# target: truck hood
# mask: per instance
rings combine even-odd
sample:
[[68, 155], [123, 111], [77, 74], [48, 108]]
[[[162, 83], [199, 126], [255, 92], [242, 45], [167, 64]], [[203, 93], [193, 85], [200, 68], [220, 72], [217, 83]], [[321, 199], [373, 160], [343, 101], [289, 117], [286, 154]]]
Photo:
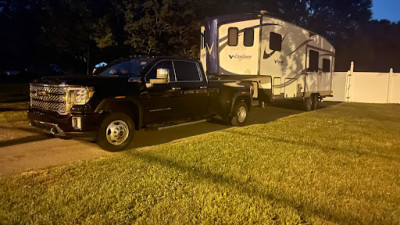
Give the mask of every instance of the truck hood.
[[70, 85], [89, 86], [108, 85], [116, 84], [120, 83], [123, 84], [127, 83], [129, 77], [127, 76], [110, 77], [100, 76], [95, 76], [75, 75], [71, 75], [69, 76], [61, 76], [47, 77], [43, 77], [34, 81], [33, 83], [50, 84], [59, 85], [63, 84], [64, 85]]

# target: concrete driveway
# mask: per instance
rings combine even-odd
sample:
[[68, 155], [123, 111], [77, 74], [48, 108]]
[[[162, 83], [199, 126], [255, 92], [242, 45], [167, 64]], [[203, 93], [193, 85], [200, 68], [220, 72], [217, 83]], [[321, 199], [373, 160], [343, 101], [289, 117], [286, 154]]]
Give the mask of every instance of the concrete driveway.
[[[28, 121], [20, 121], [12, 123], [0, 123], [0, 176], [8, 175], [36, 169], [41, 169], [65, 164], [111, 156], [120, 153], [111, 153], [103, 150], [94, 143], [70, 139], [63, 139], [57, 138], [38, 132], [30, 127]], [[179, 139], [224, 129], [230, 127], [217, 120], [157, 131], [149, 131], [143, 130], [136, 132], [134, 142], [133, 148], [155, 145], [166, 143]], [[300, 109], [272, 107], [268, 106], [265, 108], [253, 107], [249, 115], [248, 125], [254, 124], [267, 123], [277, 119], [302, 112]]]

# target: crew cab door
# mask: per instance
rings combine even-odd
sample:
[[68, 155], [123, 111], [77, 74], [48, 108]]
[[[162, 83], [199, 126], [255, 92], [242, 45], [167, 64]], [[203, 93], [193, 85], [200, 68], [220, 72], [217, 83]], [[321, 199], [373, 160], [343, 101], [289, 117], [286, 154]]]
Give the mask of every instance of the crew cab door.
[[143, 92], [141, 94], [140, 98], [142, 102], [143, 108], [144, 120], [144, 124], [161, 123], [169, 121], [174, 120], [180, 111], [178, 105], [181, 100], [181, 96], [180, 89], [175, 87], [174, 83], [175, 81], [175, 75], [172, 62], [171, 60], [161, 60], [154, 65], [145, 76], [145, 82], [149, 83], [150, 79], [156, 79], [157, 75], [157, 69], [163, 68], [169, 70], [169, 83], [163, 84], [156, 84], [153, 86], [148, 88]]
[[185, 118], [193, 118], [200, 117], [206, 115], [208, 106], [208, 92], [207, 83], [200, 67], [199, 63], [193, 61], [179, 60], [173, 60], [173, 64], [176, 76], [175, 84], [171, 83], [171, 85], [175, 85], [175, 87], [181, 89], [181, 97], [179, 103], [179, 115]]

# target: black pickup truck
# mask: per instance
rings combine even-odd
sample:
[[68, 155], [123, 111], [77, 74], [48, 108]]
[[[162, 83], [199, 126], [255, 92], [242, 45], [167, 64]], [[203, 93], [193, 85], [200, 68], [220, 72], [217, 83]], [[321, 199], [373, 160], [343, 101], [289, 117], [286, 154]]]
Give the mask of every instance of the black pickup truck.
[[28, 114], [32, 126], [57, 136], [96, 140], [103, 149], [114, 151], [121, 150], [129, 146], [132, 142], [135, 130], [165, 126], [204, 119], [219, 115], [230, 124], [239, 126], [245, 124], [251, 104], [251, 89], [249, 84], [232, 81], [209, 81], [203, 71], [200, 61], [181, 58], [163, 57], [136, 57], [115, 61], [92, 76], [79, 76], [45, 77], [30, 83], [30, 106]]

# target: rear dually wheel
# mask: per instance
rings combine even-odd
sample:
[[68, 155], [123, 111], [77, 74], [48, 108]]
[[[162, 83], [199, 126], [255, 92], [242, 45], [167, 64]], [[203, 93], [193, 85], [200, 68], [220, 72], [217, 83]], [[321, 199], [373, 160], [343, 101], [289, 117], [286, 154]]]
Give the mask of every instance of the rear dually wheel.
[[237, 103], [236, 103], [232, 112], [232, 114], [230, 118], [229, 116], [229, 121], [230, 125], [235, 126], [242, 126], [246, 124], [248, 116], [248, 108], [245, 102], [241, 101]]

